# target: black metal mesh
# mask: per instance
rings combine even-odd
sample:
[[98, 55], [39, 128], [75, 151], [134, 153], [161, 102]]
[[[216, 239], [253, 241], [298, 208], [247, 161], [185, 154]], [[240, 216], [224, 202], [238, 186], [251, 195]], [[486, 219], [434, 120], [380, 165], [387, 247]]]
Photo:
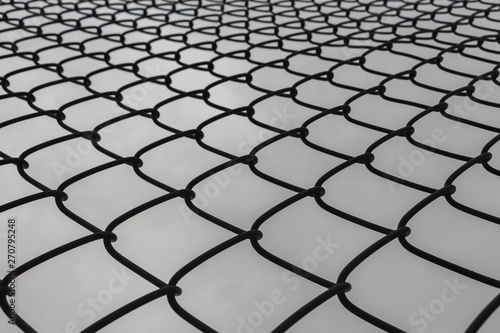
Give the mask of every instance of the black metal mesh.
[[[95, 332], [156, 299], [164, 299], [181, 318], [202, 332], [220, 331], [204, 322], [198, 313], [189, 312], [177, 300], [183, 289], [182, 280], [201, 265], [244, 242], [252, 246], [255, 254], [324, 289], [319, 295], [304, 302], [272, 331], [284, 332], [334, 297], [357, 318], [388, 332], [404, 331], [401, 327], [350, 299], [350, 291], [358, 288], [349, 275], [388, 245], [423, 259], [426, 265], [437, 265], [495, 289], [500, 287], [499, 277], [429, 251], [412, 243], [410, 233], [420, 229], [411, 219], [437, 201], [446, 202], [449, 207], [488, 224], [492, 234], [500, 221], [494, 213], [456, 199], [457, 182], [472, 169], [496, 177], [500, 170], [493, 157], [496, 143], [500, 140], [498, 86], [500, 50], [500, 4], [495, 1], [446, 1], [442, 0], [368, 1], [9, 1], [2, 0], [0, 33], [1, 61], [0, 133], [12, 130], [32, 144], [18, 152], [10, 144], [15, 135], [0, 142], [0, 168], [15, 166], [19, 175], [38, 191], [0, 204], [0, 213], [31, 205], [51, 196], [61, 213], [87, 230], [87, 235], [34, 257], [1, 279], [2, 294], [7, 296], [9, 283], [17, 276], [29, 276], [31, 271], [92, 242], [101, 244], [102, 256], [110, 256], [156, 288], [88, 326], [84, 332]], [[362, 228], [378, 238], [344, 266], [334, 281], [281, 257], [261, 244], [265, 225], [291, 207], [307, 200], [314, 202], [317, 209]], [[120, 233], [114, 230], [136, 215], [175, 200], [181, 203], [183, 213], [200, 217], [206, 222], [235, 235], [201, 253], [170, 277], [157, 277], [119, 251]], [[72, 194], [67, 190], [99, 175], [124, 167], [140, 182], [165, 193], [111, 218], [89, 218], [71, 208]], [[223, 186], [205, 187], [205, 194], [197, 186], [218, 173], [230, 177], [232, 172], [249, 172], [274, 187], [288, 191], [287, 200], [270, 204], [251, 225], [217, 215], [204, 208], [199, 196], [216, 196]], [[366, 178], [350, 177], [349, 187], [362, 186], [359, 195], [368, 188], [367, 178], [418, 193], [420, 199], [396, 221], [376, 221], [365, 211], [340, 207], [328, 194], [336, 194], [335, 180], [356, 169]], [[144, 169], [156, 161], [146, 155], [180, 142], [193, 152], [214, 157], [215, 165], [184, 183], [167, 172], [159, 179]], [[97, 150], [104, 160], [79, 172], [72, 172], [83, 158], [73, 154], [63, 163], [52, 164], [56, 177], [55, 186], [31, 171], [35, 166], [29, 162], [34, 155], [51, 160], [52, 148], [79, 139], [81, 151]], [[331, 159], [328, 170], [309, 183], [293, 178], [294, 162], [309, 158], [295, 153], [287, 162], [285, 149], [299, 148]], [[413, 176], [424, 159], [446, 160], [452, 170], [426, 183]], [[500, 296], [491, 295], [491, 303], [470, 309], [476, 319], [468, 325], [467, 332], [475, 332], [500, 305]], [[428, 121], [470, 130], [459, 134], [456, 147], [443, 145], [445, 134], [439, 128], [424, 134], [420, 125]], [[384, 156], [398, 157], [395, 141], [414, 149], [395, 166], [384, 165]], [[37, 331], [19, 308], [16, 324], [25, 332]], [[234, 146], [235, 136], [249, 125], [254, 129], [249, 139]], [[356, 134], [349, 136], [350, 127], [354, 133], [369, 133], [359, 152]], [[166, 155], [168, 164], [180, 159], [178, 147]], [[224, 148], [211, 144], [213, 136], [223, 137], [227, 144]], [[103, 144], [106, 131], [114, 126], [120, 129]], [[339, 124], [328, 128], [324, 136], [314, 136], [329, 122]], [[279, 146], [283, 154], [266, 155], [266, 149]], [[0, 301], [3, 311], [9, 313], [8, 296]], [[277, 171], [264, 163], [273, 159], [272, 163], [284, 165]], [[74, 112], [89, 121], [72, 122]], [[156, 140], [142, 141], [146, 133], [154, 133]], [[113, 112], [99, 114], [104, 105]], [[288, 105], [278, 110], [265, 105]], [[303, 220], [305, 230], [313, 223]], [[382, 209], [400, 209], [392, 204]], [[355, 203], [357, 197], [342, 198]], [[247, 265], [243, 260], [232, 265]]]

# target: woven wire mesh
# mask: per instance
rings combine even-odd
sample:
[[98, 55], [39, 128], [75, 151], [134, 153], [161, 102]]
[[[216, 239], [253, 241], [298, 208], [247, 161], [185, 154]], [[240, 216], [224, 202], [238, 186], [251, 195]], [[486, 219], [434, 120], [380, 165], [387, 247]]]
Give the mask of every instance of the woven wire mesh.
[[[495, 183], [500, 167], [494, 156], [496, 142], [500, 141], [499, 115], [500, 4], [494, 1], [447, 1], [443, 0], [369, 1], [2, 1], [1, 5], [0, 50], [2, 94], [0, 98], [0, 173], [29, 187], [1, 203], [0, 212], [12, 215], [16, 209], [38, 209], [35, 203], [53, 198], [59, 214], [83, 231], [82, 236], [34, 254], [2, 279], [0, 306], [9, 315], [10, 281], [28, 279], [34, 270], [57, 261], [57, 274], [64, 270], [64, 256], [94, 243], [101, 255], [118, 262], [154, 288], [89, 324], [83, 332], [96, 332], [156, 300], [166, 304], [195, 331], [214, 332], [223, 330], [212, 319], [178, 301], [190, 289], [182, 285], [195, 271], [245, 243], [252, 253], [229, 264], [239, 268], [252, 264], [248, 257], [263, 259], [289, 273], [288, 278], [306, 282], [321, 289], [308, 299], [301, 299], [293, 312], [282, 313], [273, 333], [295, 328], [331, 300], [337, 299], [342, 308], [369, 327], [394, 332], [416, 329], [404, 319], [396, 322], [375, 306], [363, 306], [363, 294], [350, 297], [365, 282], [350, 277], [387, 248], [419, 259], [424, 266], [434, 266], [485, 286], [490, 301], [471, 306], [463, 331], [476, 332], [500, 306], [498, 271], [498, 248], [494, 248], [500, 220], [494, 206], [481, 205], [486, 201], [495, 202], [498, 186], [489, 195], [482, 185]], [[120, 230], [136, 217], [173, 202], [193, 237], [172, 233], [170, 237], [186, 237], [185, 244], [221, 228], [224, 232], [218, 239], [189, 254], [187, 262], [169, 276], [160, 276], [124, 251]], [[318, 274], [315, 263], [302, 265], [278, 250], [283, 237], [298, 244], [309, 235], [318, 235], [314, 220], [295, 209], [300, 221], [294, 224], [281, 215], [306, 202], [326, 216], [326, 229], [341, 236], [347, 227], [358, 229], [361, 248], [331, 274]], [[476, 262], [461, 260], [460, 251], [412, 241], [412, 235], [429, 236], [429, 243], [450, 241], [416, 218], [438, 202], [473, 224], [487, 226], [474, 236], [483, 247]], [[116, 170], [125, 170], [127, 176], [119, 181], [153, 189], [146, 195], [137, 195], [120, 214], [108, 206], [123, 202], [110, 196], [94, 210], [112, 212], [107, 216], [75, 208], [90, 197], [99, 197], [99, 183]], [[241, 172], [251, 176], [239, 194], [257, 182], [267, 183], [266, 191], [280, 193], [279, 200], [266, 200], [267, 193], [257, 193], [265, 202], [254, 207], [242, 200], [230, 217], [209, 206]], [[354, 204], [374, 185], [376, 194], [395, 193], [385, 210], [401, 211], [399, 218], [380, 220], [367, 208]], [[25, 332], [43, 331], [22, 310], [22, 302], [16, 314], [16, 325]], [[138, 235], [161, 233], [160, 225], [180, 223], [167, 214], [157, 216], [159, 229], [136, 229]], [[454, 216], [437, 212], [438, 220], [448, 221], [445, 231], [453, 235]], [[415, 194], [410, 206], [401, 206], [397, 199], [409, 192]], [[339, 193], [336, 181], [346, 180], [350, 194]], [[310, 171], [295, 167], [313, 156]], [[79, 287], [70, 283], [56, 292], [71, 293]], [[253, 332], [258, 326], [247, 322], [237, 330]], [[325, 331], [349, 332], [338, 322]], [[471, 203], [458, 199], [467, 191], [475, 193]], [[390, 281], [396, 273], [382, 269], [378, 274]], [[427, 179], [418, 172], [423, 162], [430, 170]], [[88, 197], [79, 186], [92, 180]], [[225, 298], [237, 303], [236, 293], [225, 291]], [[166, 261], [179, 255], [174, 251], [162, 253]], [[98, 155], [97, 162], [85, 163], [89, 154]], [[258, 217], [244, 224], [249, 210]], [[193, 155], [191, 162], [180, 163], [188, 152]], [[474, 181], [476, 174], [486, 176], [487, 182]], [[425, 133], [424, 123], [439, 124]], [[167, 326], [161, 332], [183, 331]], [[221, 320], [235, 321], [219, 312]], [[461, 187], [457, 185], [463, 179], [471, 181]], [[379, 288], [404, 288], [388, 284]], [[121, 192], [119, 186], [105, 193]], [[12, 193], [10, 188], [1, 185], [2, 191]]]

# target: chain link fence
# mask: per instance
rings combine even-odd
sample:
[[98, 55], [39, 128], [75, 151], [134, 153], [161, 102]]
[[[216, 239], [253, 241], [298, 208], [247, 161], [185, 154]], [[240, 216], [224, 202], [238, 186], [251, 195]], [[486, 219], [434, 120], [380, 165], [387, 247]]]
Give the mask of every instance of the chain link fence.
[[[146, 332], [278, 332], [291, 331], [360, 332], [489, 331], [498, 331], [499, 244], [498, 180], [500, 163], [496, 157], [499, 139], [500, 4], [495, 1], [401, 0], [291, 1], [155, 1], [4, 1], [0, 1], [0, 63], [2, 91], [0, 97], [0, 212], [7, 229], [0, 244], [8, 265], [0, 284], [0, 304], [9, 322], [25, 332], [67, 332], [127, 331], [115, 325], [131, 317]], [[103, 287], [80, 304], [47, 305], [49, 297], [63, 300], [73, 293], [83, 299], [91, 293], [85, 288], [99, 278]], [[84, 255], [93, 251], [103, 260], [92, 266]], [[73, 306], [84, 322], [71, 321]], [[104, 278], [98, 274], [112, 263], [114, 268]], [[460, 299], [467, 300], [458, 313], [452, 309]], [[67, 323], [55, 328], [49, 325], [52, 320]], [[141, 309], [151, 317], [133, 317]], [[153, 318], [168, 318], [148, 327]], [[65, 271], [71, 264], [78, 268], [71, 274]], [[162, 312], [148, 308], [160, 303]], [[423, 298], [427, 288], [434, 299]]]

